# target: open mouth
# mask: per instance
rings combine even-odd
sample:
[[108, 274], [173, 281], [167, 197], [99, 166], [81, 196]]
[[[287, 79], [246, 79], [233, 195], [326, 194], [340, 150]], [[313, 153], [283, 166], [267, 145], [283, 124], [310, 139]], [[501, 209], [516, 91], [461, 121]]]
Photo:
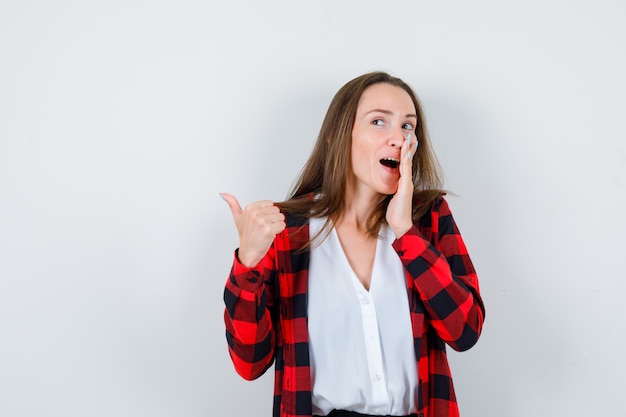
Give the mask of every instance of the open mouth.
[[394, 169], [398, 167], [400, 162], [399, 161], [399, 160], [392, 158], [384, 158], [380, 160], [380, 162], [381, 164], [390, 168]]

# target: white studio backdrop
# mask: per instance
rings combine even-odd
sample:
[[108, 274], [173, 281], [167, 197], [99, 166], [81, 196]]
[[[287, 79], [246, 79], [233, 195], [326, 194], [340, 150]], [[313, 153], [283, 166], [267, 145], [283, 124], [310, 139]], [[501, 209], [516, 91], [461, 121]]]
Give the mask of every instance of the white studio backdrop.
[[260, 198], [283, 200], [309, 153], [332, 95], [348, 80], [370, 70], [387, 70], [411, 83], [423, 101], [432, 139], [446, 174], [449, 201], [478, 270], [488, 313], [482, 338], [470, 352], [450, 354], [462, 415], [466, 416], [626, 416], [622, 392], [626, 385], [624, 279], [626, 191], [626, 3], [619, 1], [329, 1], [0, 1], [0, 417], [60, 416], [271, 416], [272, 371], [256, 382], [244, 382], [233, 372], [224, 338], [222, 290], [238, 240], [229, 212], [218, 192], [234, 193], [244, 205]]

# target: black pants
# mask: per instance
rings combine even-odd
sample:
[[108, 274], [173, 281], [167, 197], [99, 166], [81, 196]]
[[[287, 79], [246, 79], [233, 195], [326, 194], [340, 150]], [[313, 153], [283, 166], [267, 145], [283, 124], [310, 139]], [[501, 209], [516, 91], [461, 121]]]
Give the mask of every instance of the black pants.
[[[357, 412], [341, 410], [334, 410], [325, 417], [393, 417], [391, 416], [376, 416], [358, 413]], [[415, 414], [411, 414], [410, 416], [405, 416], [408, 417], [419, 417]], [[320, 416], [314, 416], [317, 417], [322, 417]]]

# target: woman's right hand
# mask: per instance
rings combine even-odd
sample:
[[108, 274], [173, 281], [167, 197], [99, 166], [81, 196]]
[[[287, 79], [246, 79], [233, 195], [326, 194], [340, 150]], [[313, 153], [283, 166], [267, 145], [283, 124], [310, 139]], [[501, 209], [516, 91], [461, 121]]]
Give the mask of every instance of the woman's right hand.
[[264, 200], [255, 202], [242, 209], [237, 199], [232, 195], [225, 193], [221, 193], [222, 198], [228, 203], [239, 235], [239, 245], [238, 256], [240, 263], [249, 268], [256, 266], [265, 255], [269, 249], [276, 235], [284, 230], [286, 225], [284, 216], [271, 200]]

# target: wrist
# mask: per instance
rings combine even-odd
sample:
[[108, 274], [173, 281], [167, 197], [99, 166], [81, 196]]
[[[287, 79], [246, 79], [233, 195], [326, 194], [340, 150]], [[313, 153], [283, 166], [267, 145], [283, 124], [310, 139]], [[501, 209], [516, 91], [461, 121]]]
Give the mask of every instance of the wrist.
[[239, 263], [248, 268], [253, 268], [260, 262], [261, 258], [259, 258], [252, 256], [248, 253], [244, 251], [242, 252], [240, 248], [236, 251], [237, 260], [238, 258]]
[[395, 227], [397, 228], [392, 227], [392, 231], [393, 231], [397, 239], [398, 239], [404, 235], [411, 229], [413, 225], [411, 224], [409, 225], [405, 225], [401, 227]]

